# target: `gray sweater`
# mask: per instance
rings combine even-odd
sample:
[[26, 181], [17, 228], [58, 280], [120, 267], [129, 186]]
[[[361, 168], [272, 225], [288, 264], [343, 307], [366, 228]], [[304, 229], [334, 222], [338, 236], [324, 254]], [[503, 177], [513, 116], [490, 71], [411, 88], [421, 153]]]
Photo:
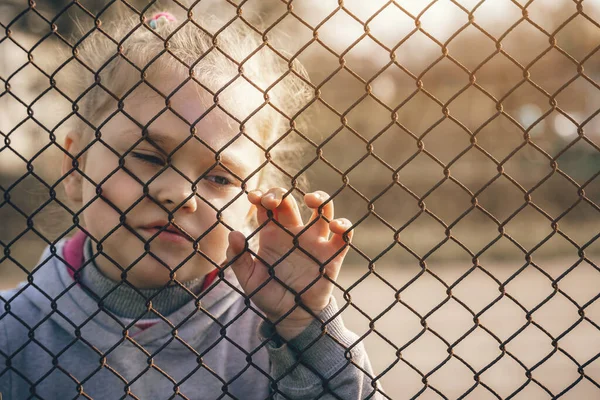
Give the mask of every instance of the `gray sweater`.
[[374, 383], [371, 367], [363, 346], [356, 335], [346, 329], [340, 317], [334, 317], [338, 311], [334, 298], [319, 317], [327, 324], [316, 321], [288, 344], [275, 343], [273, 328], [261, 318], [255, 306], [245, 299], [231, 269], [225, 269], [223, 279], [217, 279], [203, 295], [198, 306], [190, 302], [166, 318], [146, 329], [139, 329], [130, 321], [103, 310], [69, 275], [62, 254], [63, 241], [54, 248], [47, 248], [29, 283], [0, 294], [0, 391], [4, 399], [17, 400], [32, 398], [59, 400], [77, 398], [110, 399], [260, 399], [343, 399], [384, 398], [381, 389]]

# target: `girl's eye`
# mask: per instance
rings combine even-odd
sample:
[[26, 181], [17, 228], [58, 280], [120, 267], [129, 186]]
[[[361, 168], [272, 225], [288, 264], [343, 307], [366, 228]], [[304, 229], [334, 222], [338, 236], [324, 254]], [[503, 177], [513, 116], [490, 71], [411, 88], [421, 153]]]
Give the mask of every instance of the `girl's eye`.
[[165, 161], [161, 158], [157, 156], [151, 155], [149, 154], [132, 152], [131, 155], [135, 158], [140, 160], [146, 163], [153, 164], [151, 165], [163, 166], [165, 165]]
[[213, 182], [218, 185], [223, 186], [228, 186], [233, 184], [229, 179], [223, 176], [214, 175], [212, 176], [208, 176], [205, 178]]

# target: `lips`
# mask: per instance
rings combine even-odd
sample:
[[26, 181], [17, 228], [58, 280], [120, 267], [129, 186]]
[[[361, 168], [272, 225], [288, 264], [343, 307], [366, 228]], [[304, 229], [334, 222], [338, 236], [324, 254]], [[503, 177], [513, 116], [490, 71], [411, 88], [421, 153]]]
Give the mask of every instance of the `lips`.
[[145, 225], [142, 230], [155, 240], [157, 239], [163, 241], [182, 243], [188, 243], [192, 240], [189, 233], [187, 235], [184, 230], [179, 228], [175, 225], [166, 221], [158, 221]]

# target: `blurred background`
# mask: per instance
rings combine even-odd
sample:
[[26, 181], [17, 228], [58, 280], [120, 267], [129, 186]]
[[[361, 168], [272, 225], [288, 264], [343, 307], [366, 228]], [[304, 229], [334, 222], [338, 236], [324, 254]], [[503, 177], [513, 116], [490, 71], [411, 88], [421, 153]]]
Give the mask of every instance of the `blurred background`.
[[[599, 236], [600, 166], [600, 0], [455, 0], [247, 1], [203, 0], [194, 5], [194, 13], [215, 13], [229, 19], [241, 14], [304, 64], [321, 96], [305, 111], [312, 116], [310, 128], [303, 132], [315, 145], [304, 172], [313, 188], [335, 194], [336, 214], [356, 222], [355, 240], [339, 282], [338, 301], [349, 303], [343, 314], [348, 326], [363, 337], [376, 372], [390, 398], [552, 399], [600, 399], [600, 304]], [[91, 14], [107, 20], [124, 3], [99, 0], [28, 2], [0, 0], [0, 140], [0, 250], [0, 289], [15, 286], [35, 264], [44, 246], [70, 228], [64, 217], [54, 211], [49, 189], [58, 179], [59, 142], [68, 129], [71, 106], [49, 79], [65, 57], [78, 29], [93, 26]], [[140, 11], [150, 3], [130, 0], [129, 6]]]

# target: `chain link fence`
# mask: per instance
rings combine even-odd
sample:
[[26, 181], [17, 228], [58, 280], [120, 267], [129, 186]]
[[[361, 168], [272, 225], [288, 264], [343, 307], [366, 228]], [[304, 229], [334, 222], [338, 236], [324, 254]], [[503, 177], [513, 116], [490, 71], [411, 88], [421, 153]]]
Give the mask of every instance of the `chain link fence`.
[[[34, 268], [43, 249], [74, 233], [81, 215], [60, 193], [66, 177], [57, 167], [65, 156], [64, 138], [80, 122], [100, 141], [108, 120], [96, 121], [90, 116], [96, 110], [77, 107], [94, 86], [111, 93], [125, 90], [111, 99], [122, 112], [122, 102], [141, 83], [157, 86], [169, 110], [181, 86], [164, 90], [146, 74], [149, 65], [168, 54], [191, 71], [203, 59], [189, 60], [166, 46], [141, 65], [128, 61], [139, 82], [131, 88], [111, 87], [103, 75], [115, 57], [127, 58], [121, 48], [138, 30], [150, 35], [150, 11], [164, 6], [178, 14], [178, 25], [203, 30], [213, 43], [211, 49], [235, 66], [230, 81], [203, 88], [238, 131], [255, 144], [268, 161], [260, 166], [283, 176], [290, 195], [305, 195], [304, 179], [313, 189], [325, 190], [336, 205], [336, 214], [350, 219], [355, 234], [334, 291], [347, 326], [364, 342], [373, 366], [372, 382], [379, 381], [387, 398], [452, 399], [590, 399], [600, 397], [600, 271], [598, 267], [600, 142], [600, 1], [491, 0], [403, 1], [198, 1], [191, 4], [132, 1], [3, 1], [0, 5], [0, 136], [0, 222], [0, 288], [35, 285]], [[278, 136], [264, 147], [244, 131], [267, 104], [274, 119], [284, 119]], [[219, 42], [220, 35], [238, 25], [259, 38], [260, 46], [248, 54], [228, 54]], [[253, 82], [244, 69], [261, 50], [288, 69], [271, 82]], [[257, 105], [240, 118], [236, 103], [219, 102], [219, 97], [239, 79], [259, 92]], [[111, 59], [87, 66], [79, 52], [92, 34], [103, 34], [113, 51]], [[286, 79], [295, 80], [301, 102], [288, 109], [277, 102], [277, 87]], [[111, 37], [107, 25], [124, 15], [136, 22], [118, 37]], [[198, 15], [216, 15], [223, 24], [212, 29], [196, 23]], [[81, 92], [68, 91], [73, 80], [87, 74], [90, 80]], [[8, 360], [36, 341], [34, 325], [28, 341], [13, 354], [1, 354]], [[5, 298], [0, 320], [11, 316], [11, 299]], [[185, 396], [178, 388], [181, 382], [167, 375], [176, 396]], [[299, 142], [306, 151], [300, 164], [293, 154]], [[130, 174], [142, 186], [148, 187], [158, 174], [146, 180]], [[220, 216], [235, 201], [212, 208]], [[85, 207], [103, 198], [100, 190]], [[261, 169], [237, 178], [245, 182]], [[218, 164], [221, 151], [211, 149]], [[0, 372], [12, 371], [9, 360]], [[195, 181], [178, 171], [192, 186]], [[175, 40], [176, 32], [162, 39]], [[125, 330], [123, 340], [133, 340]], [[137, 121], [141, 127], [153, 121]]]

